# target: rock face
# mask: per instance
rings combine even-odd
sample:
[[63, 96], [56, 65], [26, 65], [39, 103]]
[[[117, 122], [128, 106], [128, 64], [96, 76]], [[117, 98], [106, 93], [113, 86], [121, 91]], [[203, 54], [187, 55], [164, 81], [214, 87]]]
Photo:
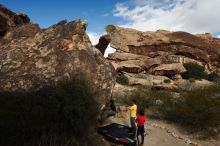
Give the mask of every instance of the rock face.
[[[124, 28], [112, 25], [109, 25], [106, 27], [107, 35], [103, 36], [97, 47], [99, 49], [105, 50], [105, 48], [100, 48], [100, 46], [106, 46], [109, 41], [112, 48], [116, 48], [116, 53], [110, 54], [108, 58], [112, 63], [117, 72], [133, 73], [137, 73], [144, 72], [149, 73], [153, 75], [159, 75], [166, 76], [172, 79], [181, 79], [181, 74], [187, 70], [182, 65], [183, 63], [194, 62], [198, 63], [204, 66], [208, 72], [216, 72], [220, 73], [220, 39], [214, 38], [209, 34], [202, 34], [194, 35], [184, 32], [172, 32], [163, 30], [159, 30], [155, 32], [143, 32], [132, 29]], [[110, 39], [103, 41], [104, 38], [111, 38]]]
[[2, 37], [9, 31], [17, 26], [31, 22], [30, 21], [30, 20], [27, 15], [20, 13], [15, 13], [11, 11], [2, 5], [0, 3], [0, 38]]
[[157, 75], [172, 75], [170, 76], [180, 74], [186, 72], [186, 70], [182, 64], [180, 63], [174, 63], [170, 64], [163, 64], [156, 67], [152, 69], [151, 73]]
[[[115, 83], [115, 72], [113, 67], [109, 61], [105, 59], [99, 50], [93, 47], [86, 32], [87, 22], [82, 20], [77, 20], [70, 22], [62, 21], [55, 25], [54, 25], [47, 29], [41, 30], [38, 25], [29, 23], [21, 24], [11, 29], [3, 29], [6, 27], [1, 27], [1, 30], [7, 30], [3, 37], [0, 40], [0, 91], [12, 91], [34, 89], [38, 89], [46, 85], [54, 84], [68, 78], [75, 73], [84, 74], [85, 76], [90, 82], [97, 95], [98, 101], [103, 101], [109, 97], [110, 97], [112, 88]], [[0, 16], [11, 16], [11, 11], [9, 14], [1, 8], [0, 11]], [[4, 22], [4, 24], [8, 24], [8, 21]], [[2, 19], [0, 22], [3, 24]]]

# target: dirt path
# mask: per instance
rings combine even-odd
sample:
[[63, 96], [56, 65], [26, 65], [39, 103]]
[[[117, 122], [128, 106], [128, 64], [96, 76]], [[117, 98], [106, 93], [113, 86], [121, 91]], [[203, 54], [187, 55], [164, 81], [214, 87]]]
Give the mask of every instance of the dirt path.
[[[192, 140], [191, 137], [179, 131], [174, 125], [166, 123], [167, 122], [155, 120], [151, 120], [149, 119], [145, 127], [146, 127], [147, 134], [145, 135], [145, 139], [144, 146], [220, 146], [220, 141], [204, 141]], [[115, 116], [117, 117], [110, 117], [106, 122], [104, 125], [107, 125], [111, 123], [117, 123], [125, 125], [130, 126], [129, 119], [129, 113], [125, 110], [122, 107], [122, 110]]]
[[[186, 145], [197, 146], [220, 146], [220, 137], [212, 138], [204, 140], [196, 138], [195, 139], [195, 135], [189, 135], [185, 132], [187, 131], [182, 130], [178, 127], [177, 126], [170, 123], [164, 122], [166, 121], [156, 120], [149, 120], [147, 124], [147, 128], [149, 128], [149, 134], [146, 138], [149, 136], [149, 138], [153, 135], [153, 131], [156, 129], [162, 132], [163, 133], [165, 132], [166, 134], [172, 137], [178, 141], [180, 141]], [[151, 127], [153, 127], [152, 133], [150, 136]], [[165, 138], [162, 135], [160, 134], [162, 139]]]
[[[166, 132], [166, 131], [152, 125], [147, 125], [146, 128], [148, 134], [145, 135], [145, 139], [144, 146], [187, 146], [187, 144], [182, 140], [175, 138], [170, 134]], [[130, 126], [129, 123], [129, 119], [127, 118], [120, 118], [110, 117], [105, 125], [107, 125], [111, 123], [117, 123], [125, 125]]]
[[147, 131], [148, 133], [145, 137], [145, 141], [144, 146], [187, 146], [187, 144], [182, 140], [178, 139], [174, 137], [170, 134], [168, 133], [164, 130], [162, 130], [159, 128], [148, 125], [147, 127]]

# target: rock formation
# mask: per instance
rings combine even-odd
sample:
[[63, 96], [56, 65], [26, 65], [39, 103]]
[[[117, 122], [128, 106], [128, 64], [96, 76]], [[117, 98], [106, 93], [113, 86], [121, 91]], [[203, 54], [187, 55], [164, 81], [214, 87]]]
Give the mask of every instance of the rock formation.
[[99, 50], [93, 47], [86, 32], [87, 22], [82, 20], [77, 20], [69, 22], [63, 21], [46, 29], [40, 29], [38, 25], [36, 24], [29, 23], [29, 18], [24, 15], [15, 14], [1, 5], [0, 8], [0, 31], [2, 35], [0, 39], [0, 83], [0, 91], [15, 91], [33, 89], [38, 89], [46, 85], [51, 85], [68, 78], [74, 73], [84, 74], [85, 76], [90, 82], [97, 95], [98, 100], [102, 101], [110, 96], [112, 88], [115, 83], [115, 74], [113, 66], [105, 59]]
[[159, 75], [166, 76], [172, 79], [181, 79], [181, 74], [187, 70], [183, 67], [183, 63], [194, 62], [198, 63], [205, 66], [207, 72], [216, 72], [220, 73], [220, 39], [214, 38], [209, 34], [203, 34], [193, 35], [189, 33], [185, 32], [172, 32], [163, 30], [159, 30], [155, 32], [143, 32], [132, 29], [119, 27], [114, 25], [108, 25], [106, 28], [107, 34], [101, 37], [99, 44], [95, 46], [103, 52], [106, 48], [101, 47], [106, 46], [110, 43], [111, 47], [115, 48], [117, 52], [110, 54], [108, 58], [112, 63], [117, 72], [134, 73], [138, 73], [143, 72], [148, 73], [152, 75]]
[[15, 13], [11, 11], [2, 5], [0, 3], [0, 38], [6, 34], [6, 32], [10, 31], [13, 28], [20, 25], [25, 24], [30, 22], [30, 20], [27, 15], [20, 13]]

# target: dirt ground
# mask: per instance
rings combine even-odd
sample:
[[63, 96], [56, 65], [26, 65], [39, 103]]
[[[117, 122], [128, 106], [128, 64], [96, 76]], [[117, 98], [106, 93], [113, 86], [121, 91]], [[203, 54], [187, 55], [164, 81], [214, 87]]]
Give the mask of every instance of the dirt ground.
[[[199, 140], [194, 138], [193, 137], [188, 135], [182, 131], [177, 127], [176, 126], [171, 124], [164, 121], [163, 121], [148, 119], [146, 124], [145, 126], [146, 130], [144, 146], [191, 146], [195, 145], [200, 146], [220, 146], [220, 139]], [[129, 114], [127, 110], [123, 109], [123, 107], [122, 107], [118, 114], [114, 117], [111, 117], [107, 119], [103, 125], [107, 125], [111, 123], [117, 123], [125, 125], [130, 126], [129, 119]]]
[[187, 144], [182, 140], [177, 139], [173, 137], [165, 131], [155, 127], [149, 126], [148, 125], [147, 130], [148, 134], [145, 137], [145, 141], [144, 146], [186, 146]]

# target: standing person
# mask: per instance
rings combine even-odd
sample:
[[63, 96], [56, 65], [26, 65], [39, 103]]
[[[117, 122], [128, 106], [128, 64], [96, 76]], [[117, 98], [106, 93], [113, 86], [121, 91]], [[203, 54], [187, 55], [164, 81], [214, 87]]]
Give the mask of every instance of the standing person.
[[[138, 146], [143, 146], [144, 142], [144, 126], [146, 119], [144, 115], [144, 110], [141, 110], [139, 115], [136, 120], [138, 129], [137, 132], [137, 138]], [[139, 137], [138, 136], [141, 135], [141, 142], [140, 144]]]
[[130, 118], [131, 130], [134, 135], [136, 134], [136, 125], [135, 120], [137, 111], [137, 107], [136, 102], [135, 100], [132, 100], [132, 106], [130, 106]]

